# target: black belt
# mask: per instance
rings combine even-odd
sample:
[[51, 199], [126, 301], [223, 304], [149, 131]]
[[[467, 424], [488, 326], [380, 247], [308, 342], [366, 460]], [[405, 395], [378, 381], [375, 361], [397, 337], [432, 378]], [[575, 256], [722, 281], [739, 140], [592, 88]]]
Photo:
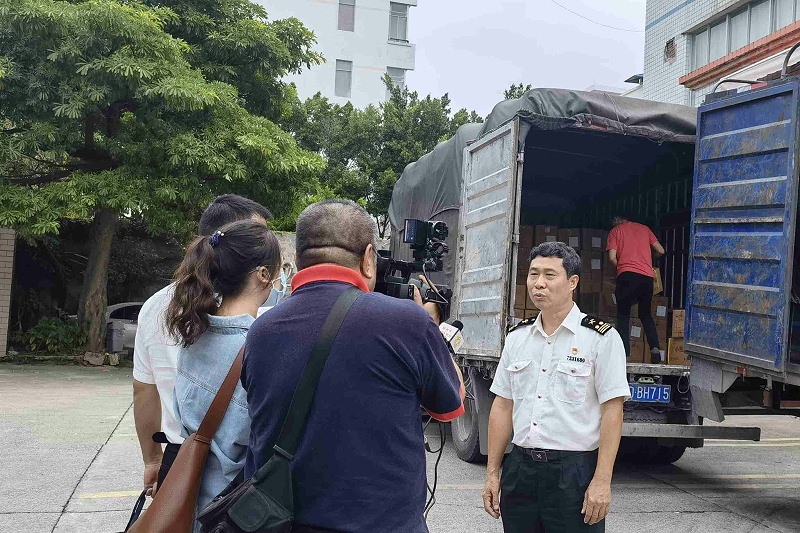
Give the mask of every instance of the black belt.
[[535, 461], [540, 462], [547, 462], [558, 461], [567, 458], [582, 455], [597, 453], [597, 450], [591, 451], [574, 451], [552, 450], [533, 448], [525, 448], [515, 445], [515, 448], [531, 458]]

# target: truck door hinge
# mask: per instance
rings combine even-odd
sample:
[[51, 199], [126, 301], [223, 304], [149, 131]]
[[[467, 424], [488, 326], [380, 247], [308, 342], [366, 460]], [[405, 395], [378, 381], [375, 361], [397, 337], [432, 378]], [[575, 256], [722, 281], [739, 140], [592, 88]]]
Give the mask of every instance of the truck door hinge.
[[517, 162], [522, 163], [524, 163], [525, 154], [524, 151], [522, 152], [518, 152], [517, 157]]

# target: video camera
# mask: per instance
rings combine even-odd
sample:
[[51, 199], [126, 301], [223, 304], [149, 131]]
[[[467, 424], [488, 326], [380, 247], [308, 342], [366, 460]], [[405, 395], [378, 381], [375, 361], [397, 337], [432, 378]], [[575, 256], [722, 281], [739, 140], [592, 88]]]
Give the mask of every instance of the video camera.
[[423, 302], [435, 302], [439, 307], [442, 322], [449, 318], [452, 291], [449, 287], [433, 285], [429, 287], [418, 280], [410, 279], [413, 273], [421, 273], [426, 276], [430, 272], [440, 272], [443, 268], [443, 256], [449, 252], [449, 248], [444, 241], [450, 232], [445, 222], [407, 219], [404, 226], [403, 243], [411, 246], [414, 261], [410, 262], [393, 259], [390, 251], [380, 251], [378, 261], [378, 273], [375, 291], [394, 297], [404, 299], [413, 299], [413, 285], [421, 291]]

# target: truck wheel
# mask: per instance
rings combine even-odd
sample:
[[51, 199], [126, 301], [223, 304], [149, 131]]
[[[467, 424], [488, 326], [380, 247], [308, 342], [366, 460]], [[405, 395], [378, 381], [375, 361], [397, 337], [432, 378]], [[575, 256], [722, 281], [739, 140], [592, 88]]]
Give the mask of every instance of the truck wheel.
[[686, 450], [686, 446], [678, 445], [656, 445], [652, 451], [651, 464], [660, 464], [665, 465], [674, 463], [682, 457]]
[[671, 464], [679, 460], [683, 455], [686, 449], [685, 445], [659, 445], [656, 439], [652, 438], [631, 438], [623, 437], [620, 446], [618, 457], [621, 461], [637, 464], [655, 464], [664, 465]]
[[457, 455], [461, 460], [471, 463], [478, 463], [485, 462], [487, 458], [480, 451], [478, 416], [474, 399], [467, 397], [464, 401], [465, 414], [451, 422], [451, 432]]

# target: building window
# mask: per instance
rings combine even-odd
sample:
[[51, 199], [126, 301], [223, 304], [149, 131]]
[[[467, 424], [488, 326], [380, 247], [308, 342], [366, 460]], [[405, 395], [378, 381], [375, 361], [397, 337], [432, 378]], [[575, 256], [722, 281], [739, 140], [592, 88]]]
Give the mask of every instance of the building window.
[[743, 9], [713, 20], [710, 24], [699, 29], [692, 35], [692, 69], [695, 70], [766, 36], [792, 23], [800, 17], [800, 10], [797, 5], [800, 0], [761, 0], [751, 2]]
[[409, 5], [392, 2], [390, 4], [390, 18], [389, 39], [397, 41], [408, 42], [408, 17]]
[[[398, 88], [402, 91], [405, 87], [405, 80], [406, 70], [404, 69], [392, 67], [387, 67], [387, 73], [391, 80], [394, 87]], [[391, 95], [387, 88], [387, 100]]]
[[335, 96], [341, 97], [350, 98], [352, 89], [352, 79], [353, 61], [336, 60]]
[[355, 24], [355, 0], [339, 0], [338, 25], [338, 30], [354, 32]]
[[776, 0], [775, 5], [775, 28], [780, 29], [794, 22], [795, 18], [795, 0]]

